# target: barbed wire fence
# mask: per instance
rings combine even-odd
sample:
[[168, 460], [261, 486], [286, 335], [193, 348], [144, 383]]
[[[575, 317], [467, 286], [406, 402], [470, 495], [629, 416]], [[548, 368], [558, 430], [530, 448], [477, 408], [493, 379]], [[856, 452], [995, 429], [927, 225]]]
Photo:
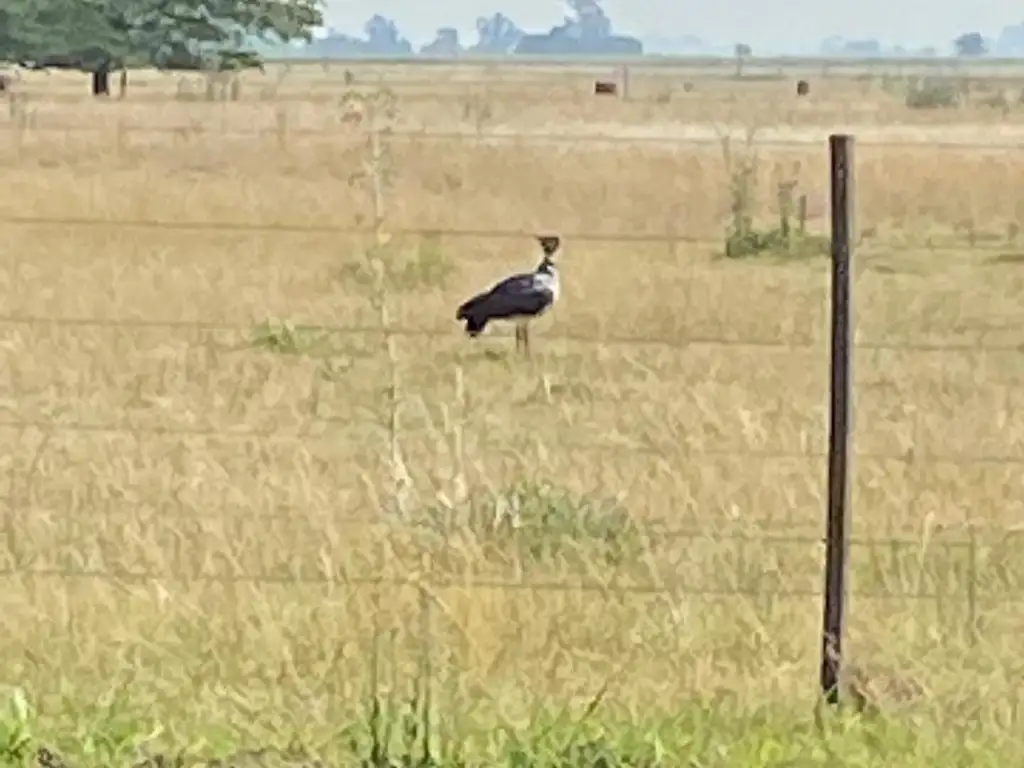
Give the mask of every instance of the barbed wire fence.
[[[34, 117], [28, 124], [11, 124], [12, 140], [4, 143], [17, 159], [20, 146], [63, 146], [69, 137], [83, 135], [92, 146], [98, 139], [127, 157], [142, 156], [153, 144], [145, 138], [134, 151], [130, 137], [163, 137], [176, 146], [202, 147], [209, 140], [215, 140], [272, 141], [280, 148], [301, 147], [304, 140], [344, 141], [350, 149], [366, 144], [369, 134], [364, 127], [310, 128], [294, 124], [287, 109], [274, 109], [273, 126], [240, 131], [196, 121], [179, 125], [137, 125], [122, 117], [106, 125], [42, 124]], [[875, 220], [857, 230], [857, 244], [865, 256], [885, 256], [885, 249], [896, 247], [942, 252], [988, 251], [996, 258], [1013, 258], [1006, 250], [1021, 248], [1020, 228], [1006, 207], [979, 221], [977, 200], [937, 198], [923, 205], [940, 224], [908, 230]], [[564, 132], [442, 131], [389, 127], [388, 146], [456, 143], [468, 147], [542, 147], [546, 144], [591, 148], [627, 146], [714, 148], [724, 151], [741, 137], [732, 129], [713, 123], [697, 127], [707, 135], [679, 136], [586, 134], [575, 128]], [[339, 224], [331, 213], [311, 210], [306, 221], [276, 221], [272, 211], [256, 219], [239, 221], [136, 218], [114, 212], [69, 216], [6, 216], [7, 226], [66, 226], [97, 229], [161, 229], [197, 232], [301, 233], [372, 238], [374, 228], [363, 223]], [[680, 221], [677, 227], [656, 222], [635, 232], [593, 230], [564, 233], [576, 242], [612, 242], [720, 247], [723, 239], [714, 235], [720, 224], [709, 219], [706, 204], [698, 221]], [[988, 141], [952, 136], [946, 141], [907, 137], [892, 140], [876, 137], [858, 140], [871, 151], [929, 152], [944, 151], [999, 156], [1023, 147], [1021, 140], [1003, 137]], [[797, 177], [779, 183], [778, 208], [769, 215], [790, 219], [799, 232], [815, 234], [821, 227], [819, 184]], [[390, 222], [389, 230], [395, 238], [420, 237], [518, 239], [531, 234], [518, 228], [427, 226], [415, 222]], [[825, 136], [766, 136], [758, 133], [754, 153], [814, 148]], [[717, 167], [722, 159], [708, 154], [716, 175], [728, 176], [734, 187], [738, 169]], [[673, 204], [673, 216], [685, 218], [686, 207]], [[334, 168], [321, 180], [334, 179], [338, 171]], [[784, 185], [797, 189], [783, 196]], [[307, 171], [318, 179], [316, 166]], [[778, 168], [773, 174], [791, 172]]]
[[[41, 138], [51, 136], [56, 138], [80, 135], [99, 138], [114, 136], [121, 146], [129, 146], [133, 135], [140, 137], [159, 136], [176, 137], [185, 133], [200, 137], [206, 135], [229, 139], [345, 139], [356, 142], [366, 138], [368, 132], [323, 128], [311, 128], [293, 124], [296, 118], [286, 110], [274, 109], [274, 123], [272, 127], [245, 129], [217, 125], [212, 122], [183, 122], [176, 125], [139, 124], [130, 118], [122, 117], [102, 125], [86, 125], [34, 117], [26, 124], [7, 123], [0, 128], [12, 134], [19, 132]], [[395, 142], [427, 141], [529, 145], [591, 143], [595, 144], [679, 147], [719, 147], [723, 138], [711, 128], [691, 136], [644, 134], [641, 129], [613, 134], [584, 132], [580, 126], [573, 126], [571, 131], [538, 130], [525, 133], [518, 129], [514, 132], [498, 130], [442, 130], [423, 128], [393, 128], [388, 139]], [[870, 148], [928, 152], [954, 150], [973, 152], [1017, 150], [1024, 148], [1024, 138], [995, 137], [984, 141], [973, 138], [950, 137], [945, 140], [923, 139], [908, 136], [900, 138], [867, 138], [861, 144]], [[817, 147], [825, 136], [823, 131], [815, 130], [821, 136], [809, 136], [758, 138], [757, 146], [765, 151]]]
[[[709, 575], [705, 583], [691, 580], [623, 583], [593, 579], [570, 580], [466, 578], [420, 570], [402, 575], [368, 575], [309, 561], [298, 567], [286, 560], [259, 570], [245, 570], [227, 561], [215, 570], [193, 557], [133, 567], [32, 563], [19, 539], [23, 516], [32, 510], [32, 465], [17, 477], [14, 468], [7, 485], [7, 563], [0, 566], [0, 576], [141, 583], [165, 581], [273, 584], [367, 584], [418, 588], [432, 594], [444, 590], [510, 590], [658, 594], [725, 600], [738, 596], [783, 600], [822, 597], [820, 580], [825, 541], [821, 532], [711, 530], [682, 527], [674, 520], [648, 521], [639, 527], [645, 538], [698, 544], [712, 538], [740, 551], [749, 544], [768, 549], [790, 546], [799, 547], [802, 554], [771, 578], [751, 573], [749, 557], [731, 556], [736, 571]], [[922, 537], [852, 535], [847, 545], [881, 575], [854, 596], [868, 600], [953, 601], [961, 605], [972, 634], [980, 633], [985, 607], [1018, 605], [1024, 595], [1024, 570], [1012, 564], [1018, 530], [993, 527], [980, 520], [966, 520], [962, 525], [928, 532], [927, 556], [922, 555]], [[314, 415], [292, 430], [255, 430], [245, 427], [159, 425], [140, 420], [106, 423], [19, 418], [15, 406], [13, 418], [0, 418], [0, 428], [23, 433], [33, 430], [45, 436], [116, 434], [141, 442], [161, 437], [294, 442], [302, 444], [327, 430], [352, 425]], [[374, 236], [376, 229], [323, 225], [101, 219], [51, 216], [2, 216], [0, 227], [134, 228], [154, 232], [180, 230], [253, 234], [322, 232]], [[226, 330], [244, 337], [252, 326], [171, 318], [65, 317], [11, 313], [0, 315], [0, 326], [78, 329], [161, 330], [194, 338], [200, 334]], [[720, 452], [687, 446], [684, 438], [681, 445], [565, 443], [558, 449], [585, 454], [643, 453], [695, 462], [716, 456], [747, 461], [797, 460], [818, 468], [828, 454], [824, 444], [797, 451], [728, 449]], [[698, 346], [826, 352], [821, 339], [772, 340], [701, 336], [666, 338], [615, 337], [565, 333], [562, 341], [600, 346], [658, 344], [683, 351]], [[856, 454], [857, 461], [897, 462], [912, 472], [931, 463], [963, 468], [986, 464], [1014, 470], [1024, 463], [1024, 456], [945, 453], [915, 450]], [[966, 342], [858, 341], [857, 352], [984, 353], [988, 351], [1019, 352], [1020, 343], [1004, 340], [990, 344], [981, 339]], [[308, 325], [309, 329], [335, 335], [393, 335], [414, 338], [451, 336], [439, 328]], [[522, 238], [528, 234], [520, 231], [407, 229], [390, 231], [392, 235], [492, 238]], [[566, 239], [622, 242], [709, 243], [676, 235], [629, 235], [566, 233]], [[386, 524], [360, 517], [333, 516], [332, 525], [358, 527]], [[174, 514], [180, 519], [203, 519], [210, 514], [182, 503]], [[288, 517], [294, 511], [277, 509], [273, 513], [245, 510], [249, 520]], [[910, 501], [923, 495], [927, 480], [918, 475]]]

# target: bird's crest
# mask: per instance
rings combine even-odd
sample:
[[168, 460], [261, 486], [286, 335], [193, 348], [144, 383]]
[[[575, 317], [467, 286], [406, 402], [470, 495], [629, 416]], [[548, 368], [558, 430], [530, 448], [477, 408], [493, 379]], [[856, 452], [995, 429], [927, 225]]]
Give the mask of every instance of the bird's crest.
[[536, 238], [540, 244], [545, 255], [546, 256], [554, 256], [560, 247], [560, 239], [558, 236], [548, 235], [538, 235]]

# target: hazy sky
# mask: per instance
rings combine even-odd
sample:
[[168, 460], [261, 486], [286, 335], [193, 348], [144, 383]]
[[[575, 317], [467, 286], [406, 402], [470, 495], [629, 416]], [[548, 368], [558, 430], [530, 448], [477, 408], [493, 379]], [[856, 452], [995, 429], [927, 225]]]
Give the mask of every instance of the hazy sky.
[[[873, 38], [888, 43], [945, 46], [962, 31], [978, 31], [987, 36], [996, 36], [1005, 24], [1024, 22], [1024, 6], [1010, 0], [932, 0], [924, 4], [905, 0], [604, 0], [602, 4], [618, 31], [643, 37], [678, 37], [691, 33], [711, 44], [727, 44], [742, 41], [765, 50], [816, 50], [822, 38], [841, 33], [847, 38]], [[360, 34], [363, 22], [376, 11], [397, 21], [404, 35], [417, 45], [433, 39], [436, 28], [445, 25], [457, 26], [465, 44], [475, 42], [475, 17], [502, 10], [528, 31], [543, 31], [560, 22], [569, 9], [563, 3], [550, 0], [328, 0], [327, 24], [350, 34]]]

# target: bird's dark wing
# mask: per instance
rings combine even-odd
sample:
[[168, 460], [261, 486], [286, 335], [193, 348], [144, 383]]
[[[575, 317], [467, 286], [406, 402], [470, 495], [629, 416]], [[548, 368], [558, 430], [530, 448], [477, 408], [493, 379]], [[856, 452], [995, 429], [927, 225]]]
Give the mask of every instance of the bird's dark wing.
[[485, 323], [490, 320], [533, 316], [543, 312], [552, 302], [555, 296], [547, 286], [538, 285], [535, 273], [525, 273], [511, 276], [494, 285], [489, 291], [480, 294], [463, 303], [457, 310], [456, 319], [469, 320], [477, 324]]
[[488, 291], [472, 298], [459, 307], [456, 319], [464, 319], [471, 316], [478, 318], [498, 319], [522, 316], [532, 316], [544, 310], [551, 302], [553, 297], [550, 291], [544, 288], [537, 287], [534, 274], [522, 274], [506, 278]]
[[492, 287], [488, 293], [493, 294], [501, 293], [505, 294], [518, 293], [532, 291], [535, 283], [534, 274], [530, 273], [524, 273], [511, 276], [503, 280]]
[[474, 308], [475, 312], [485, 316], [490, 319], [499, 319], [515, 317], [536, 315], [546, 308], [551, 302], [551, 293], [541, 290], [532, 291], [505, 291], [488, 293], [481, 297]]

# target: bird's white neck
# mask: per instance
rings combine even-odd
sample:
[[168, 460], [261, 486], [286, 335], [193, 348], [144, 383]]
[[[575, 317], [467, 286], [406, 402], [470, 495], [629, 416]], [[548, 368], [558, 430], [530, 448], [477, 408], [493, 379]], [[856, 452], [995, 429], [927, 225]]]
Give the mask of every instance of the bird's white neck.
[[558, 255], [557, 252], [553, 254], [546, 254], [535, 271], [539, 273], [556, 274], [557, 272], [557, 267], [554, 260], [554, 258]]
[[554, 298], [557, 299], [559, 294], [559, 273], [556, 265], [549, 254], [545, 256], [535, 273], [537, 282], [542, 284], [552, 292]]

